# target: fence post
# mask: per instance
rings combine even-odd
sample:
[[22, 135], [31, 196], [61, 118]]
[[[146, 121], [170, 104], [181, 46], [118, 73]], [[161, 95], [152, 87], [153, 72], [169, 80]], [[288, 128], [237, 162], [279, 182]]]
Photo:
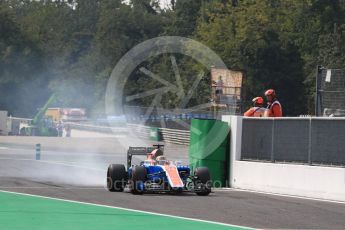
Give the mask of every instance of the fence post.
[[40, 160], [41, 150], [41, 144], [37, 143], [39, 144], [36, 144], [36, 160]]
[[312, 151], [312, 119], [310, 116], [309, 121], [309, 130], [308, 145], [308, 164], [311, 165], [312, 165], [312, 161], [311, 159], [312, 155], [310, 154], [312, 154], [311, 149]]
[[272, 132], [271, 145], [271, 162], [272, 162], [276, 161], [274, 159], [274, 143], [275, 127], [275, 120], [276, 119], [272, 118], [272, 130], [271, 134]]
[[318, 67], [317, 65], [316, 78], [316, 88], [315, 105], [315, 116], [320, 116], [321, 105], [321, 101], [320, 86], [321, 81], [320, 76], [320, 75], [322, 72], [323, 67], [319, 65]]

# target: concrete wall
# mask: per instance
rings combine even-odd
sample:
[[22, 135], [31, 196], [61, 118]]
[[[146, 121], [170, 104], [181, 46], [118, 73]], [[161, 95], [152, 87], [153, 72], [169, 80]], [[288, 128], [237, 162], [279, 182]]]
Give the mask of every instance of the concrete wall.
[[241, 161], [242, 117], [230, 116], [224, 116], [222, 120], [228, 122], [231, 126], [230, 171], [230, 187], [266, 192], [315, 198], [341, 201], [345, 201], [345, 168], [337, 167], [327, 167], [291, 164], [270, 163], [249, 161]]
[[243, 161], [236, 161], [234, 167], [233, 187], [237, 188], [268, 192], [282, 194], [293, 195], [332, 200], [345, 201], [345, 169], [343, 168], [311, 166], [287, 164], [267, 163]]

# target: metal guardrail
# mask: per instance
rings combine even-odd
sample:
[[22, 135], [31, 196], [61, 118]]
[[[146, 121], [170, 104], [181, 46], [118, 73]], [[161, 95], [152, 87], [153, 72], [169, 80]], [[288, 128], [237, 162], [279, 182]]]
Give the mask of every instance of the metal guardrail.
[[130, 132], [132, 132], [136, 134], [137, 136], [148, 139], [150, 135], [150, 127], [148, 126], [132, 124], [127, 124], [127, 126], [130, 130]]
[[[99, 126], [87, 124], [71, 123], [64, 123], [70, 125], [71, 129], [76, 129], [81, 130], [98, 132], [105, 133], [135, 133], [138, 137], [149, 139], [150, 135], [151, 127], [142, 125], [132, 124], [127, 124], [127, 127], [119, 127]], [[181, 130], [165, 128], [158, 128], [158, 132], [161, 134], [162, 140], [169, 143], [185, 145], [189, 145], [190, 132], [186, 130]]]
[[[98, 125], [94, 125], [90, 122], [86, 123], [64, 122], [64, 126], [69, 125], [71, 129], [89, 131], [112, 134], [125, 134], [133, 132], [138, 136], [142, 138], [149, 139], [150, 135], [151, 127], [142, 125], [134, 124], [127, 124], [126, 127], [115, 127]], [[189, 145], [190, 134], [190, 130], [184, 130], [164, 128], [157, 128], [163, 141], [174, 144]], [[25, 120], [30, 121], [33, 119], [17, 118], [12, 117], [11, 120], [16, 121], [20, 121]], [[19, 127], [19, 123], [18, 126]]]
[[64, 126], [69, 125], [71, 129], [83, 130], [87, 131], [91, 131], [105, 133], [127, 133], [128, 131], [129, 130], [125, 127], [116, 127], [102, 126], [98, 126], [87, 124], [82, 124], [76, 123], [68, 122], [63, 124], [66, 125]]
[[161, 132], [162, 138], [165, 141], [169, 143], [179, 144], [184, 145], [189, 145], [190, 137], [190, 131], [184, 130], [180, 130], [164, 128], [159, 128], [159, 132]]

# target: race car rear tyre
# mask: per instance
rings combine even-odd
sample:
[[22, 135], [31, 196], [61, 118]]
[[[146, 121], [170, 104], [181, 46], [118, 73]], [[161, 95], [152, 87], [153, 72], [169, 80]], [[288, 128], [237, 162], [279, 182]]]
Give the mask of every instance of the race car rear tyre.
[[109, 191], [114, 192], [121, 192], [123, 191], [126, 184], [127, 175], [126, 170], [124, 165], [118, 164], [112, 164], [110, 165], [109, 165], [107, 173], [107, 187]]
[[194, 174], [195, 182], [194, 180], [195, 186], [196, 188], [201, 187], [201, 189], [196, 191], [196, 194], [202, 196], [208, 196], [211, 191], [211, 179], [209, 171], [207, 167], [199, 167], [195, 169]]
[[131, 183], [130, 190], [132, 194], [143, 194], [143, 189], [138, 189], [139, 186], [144, 184], [146, 180], [147, 176], [147, 172], [145, 167], [143, 166], [137, 166], [132, 169], [131, 178]]

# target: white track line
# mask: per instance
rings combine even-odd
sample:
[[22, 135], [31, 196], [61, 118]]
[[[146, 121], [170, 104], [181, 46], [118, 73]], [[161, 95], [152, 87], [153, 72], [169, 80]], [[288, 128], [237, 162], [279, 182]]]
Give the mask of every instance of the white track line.
[[275, 196], [283, 197], [300, 199], [316, 201], [332, 203], [341, 204], [345, 204], [345, 202], [343, 201], [329, 200], [325, 199], [308, 197], [293, 195], [281, 194], [277, 193], [273, 193], [261, 191], [250, 190], [235, 188], [218, 188], [212, 190], [227, 191], [233, 191], [244, 192], [260, 194]]
[[210, 221], [194, 218], [190, 218], [172, 215], [158, 213], [145, 211], [133, 209], [124, 208], [120, 207], [104, 205], [92, 203], [64, 199], [37, 195], [30, 194], [24, 193], [12, 192], [8, 191], [0, 190], [0, 192], [14, 194], [41, 198], [54, 200], [67, 202], [80, 204], [87, 205], [102, 207], [116, 209], [127, 211], [136, 212], [147, 214], [160, 216], [173, 218], [187, 220], [212, 224], [214, 224], [232, 227], [236, 227], [246, 229], [254, 229], [249, 227], [237, 225], [222, 223], [220, 222]]
[[105, 190], [105, 187], [54, 187], [50, 186], [46, 185], [48, 186], [0, 186], [0, 192], [2, 188], [3, 189], [48, 189], [46, 188], [52, 189], [52, 188], [56, 190]]

